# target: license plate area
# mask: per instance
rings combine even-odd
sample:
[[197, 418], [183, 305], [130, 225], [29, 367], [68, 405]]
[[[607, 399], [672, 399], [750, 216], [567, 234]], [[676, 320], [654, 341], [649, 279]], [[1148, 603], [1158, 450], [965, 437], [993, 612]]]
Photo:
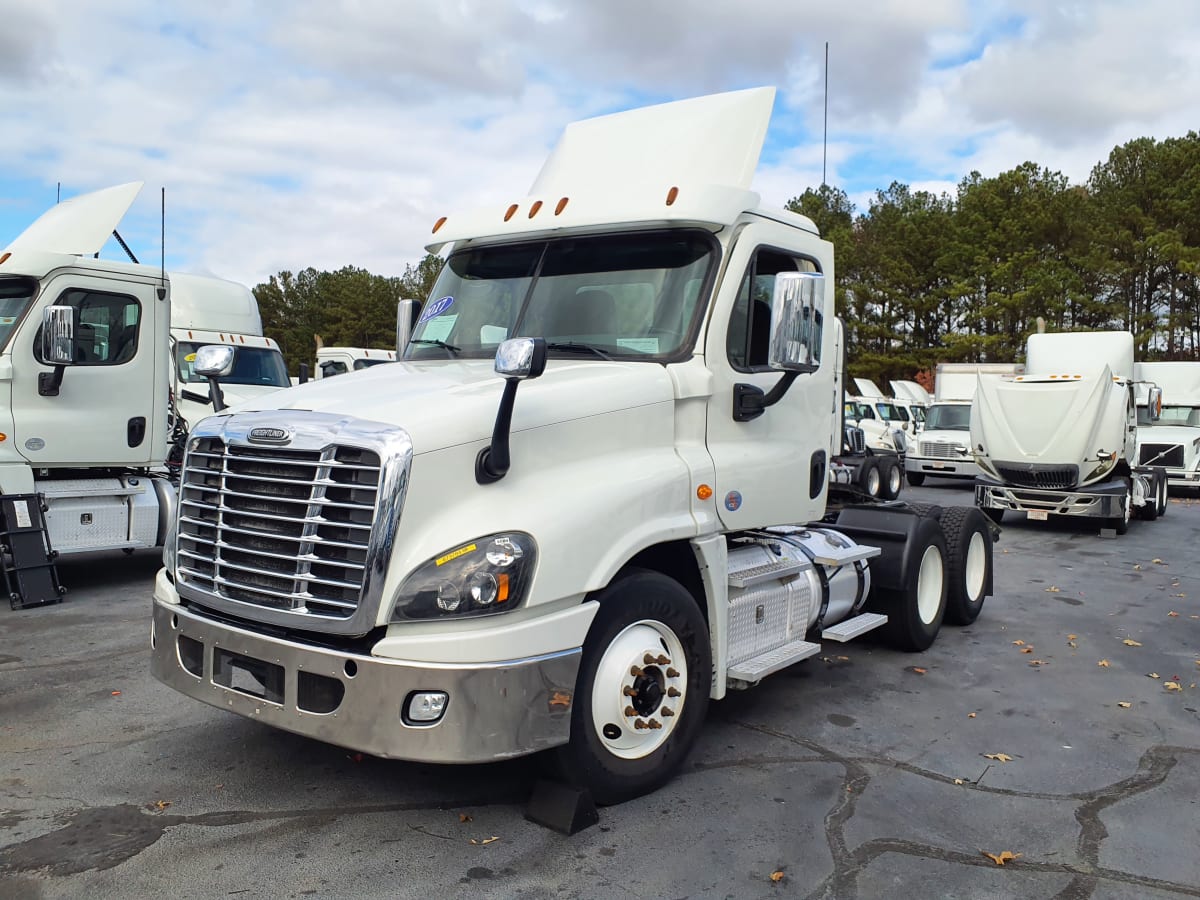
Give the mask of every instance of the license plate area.
[[213, 684], [281, 706], [284, 699], [284, 667], [221, 648], [213, 648]]
[[934, 462], [931, 464], [933, 469], [944, 469], [947, 467], [945, 463], [941, 462]]
[[1045, 510], [1029, 510], [1027, 513], [1027, 519], [1035, 521], [1048, 521], [1049, 512]]

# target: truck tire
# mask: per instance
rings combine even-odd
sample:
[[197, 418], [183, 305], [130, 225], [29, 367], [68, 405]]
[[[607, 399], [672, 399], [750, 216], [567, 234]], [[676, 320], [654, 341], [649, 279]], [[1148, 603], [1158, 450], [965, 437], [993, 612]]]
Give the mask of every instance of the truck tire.
[[1138, 513], [1139, 518], [1146, 521], [1153, 521], [1159, 517], [1159, 485], [1160, 479], [1157, 471], [1152, 471], [1149, 478], [1148, 491], [1143, 504]]
[[1129, 479], [1123, 479], [1126, 489], [1122, 504], [1123, 508], [1122, 515], [1112, 518], [1107, 521], [1108, 527], [1113, 528], [1118, 535], [1123, 535], [1127, 533], [1131, 519], [1132, 509], [1132, 485]]
[[910, 486], [917, 487], [923, 485], [926, 477], [924, 473], [910, 471], [906, 471], [906, 480]]
[[862, 491], [872, 498], [880, 497], [882, 486], [882, 474], [880, 468], [880, 461], [874, 457], [867, 457], [863, 461], [859, 471], [859, 486]]
[[969, 625], [977, 619], [991, 585], [993, 550], [988, 520], [977, 507], [951, 507], [944, 510], [941, 520], [948, 555], [947, 576], [947, 595], [945, 621], [954, 625]]
[[903, 568], [906, 583], [898, 589], [873, 588], [867, 609], [888, 615], [889, 620], [882, 632], [888, 642], [900, 649], [913, 652], [925, 650], [934, 642], [942, 624], [946, 610], [947, 590], [947, 548], [940, 521], [929, 517], [919, 517], [917, 525], [904, 549], [905, 557]]
[[1157, 495], [1158, 511], [1158, 516], [1160, 517], [1166, 514], [1168, 503], [1168, 494], [1169, 490], [1168, 477], [1165, 469], [1160, 468], [1155, 470], [1159, 483], [1159, 490]]
[[881, 497], [886, 500], [894, 500], [898, 498], [901, 492], [904, 481], [904, 474], [900, 463], [897, 459], [884, 458], [881, 462], [882, 478]]
[[596, 596], [600, 607], [585, 639], [572, 713], [570, 742], [556, 751], [561, 774], [573, 784], [589, 789], [596, 804], [613, 804], [654, 791], [669, 780], [686, 759], [705, 718], [712, 677], [711, 653], [707, 626], [694, 597], [676, 581], [657, 572], [633, 568]]

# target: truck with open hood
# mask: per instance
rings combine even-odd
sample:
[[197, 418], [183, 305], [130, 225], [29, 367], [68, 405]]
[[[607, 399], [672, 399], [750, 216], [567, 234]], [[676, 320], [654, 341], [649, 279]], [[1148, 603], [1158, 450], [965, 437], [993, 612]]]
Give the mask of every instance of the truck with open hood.
[[1150, 418], [1156, 417], [1162, 392], [1156, 387], [1139, 383], [1134, 377], [1133, 336], [1127, 331], [1033, 334], [1028, 338], [1025, 373], [1006, 379], [980, 377], [971, 413], [970, 440], [981, 471], [975, 486], [976, 504], [997, 522], [1009, 511], [1024, 511], [1032, 520], [1046, 520], [1050, 515], [1097, 517], [1120, 534], [1125, 532], [1134, 513], [1150, 520], [1165, 512], [1167, 484], [1163, 469], [1138, 465], [1136, 402], [1142, 392], [1151, 406]]
[[1163, 467], [1170, 487], [1182, 491], [1200, 489], [1200, 362], [1180, 361], [1135, 363], [1135, 378], [1141, 382], [1155, 385], [1161, 389], [1161, 409], [1151, 408], [1146, 392], [1139, 392], [1137, 412], [1137, 460], [1140, 466]]
[[677, 770], [698, 736], [709, 703], [819, 652], [822, 641], [844, 641], [880, 627], [899, 646], [918, 651], [932, 643], [944, 621], [971, 622], [991, 589], [991, 526], [975, 508], [916, 510], [897, 505], [827, 511], [830, 458], [840, 446], [842, 331], [834, 314], [834, 250], [806, 217], [764, 206], [750, 187], [773, 103], [773, 89], [752, 89], [624, 112], [570, 124], [527, 195], [433, 221], [428, 251], [450, 253], [397, 363], [309, 383], [201, 421], [188, 438], [177, 523], [155, 583], [151, 638], [155, 677], [188, 696], [265, 724], [381, 757], [448, 763], [482, 762], [549, 750], [563, 776], [608, 804], [655, 789]]

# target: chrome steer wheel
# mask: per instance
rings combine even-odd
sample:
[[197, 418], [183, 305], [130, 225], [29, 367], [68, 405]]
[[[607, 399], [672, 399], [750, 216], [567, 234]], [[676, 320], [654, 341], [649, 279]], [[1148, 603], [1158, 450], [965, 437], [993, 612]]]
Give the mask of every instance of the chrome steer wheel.
[[656, 621], [642, 620], [627, 627], [609, 644], [600, 661], [592, 689], [592, 724], [604, 745], [614, 755], [624, 759], [639, 759], [655, 751], [670, 737], [679, 721], [687, 692], [687, 661], [680, 641], [671, 629]]

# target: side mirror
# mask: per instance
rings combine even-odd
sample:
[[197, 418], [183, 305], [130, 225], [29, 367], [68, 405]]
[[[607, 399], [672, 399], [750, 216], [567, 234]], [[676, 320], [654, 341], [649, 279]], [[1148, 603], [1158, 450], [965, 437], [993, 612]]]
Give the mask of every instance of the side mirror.
[[298, 384], [306, 384], [310, 379], [310, 366], [306, 363], [300, 363], [298, 369]]
[[772, 307], [768, 363], [773, 368], [784, 371], [807, 372], [815, 371], [820, 363], [823, 326], [825, 285], [824, 276], [818, 273], [789, 273], [779, 273], [775, 279]]
[[408, 299], [401, 299], [398, 304], [397, 311], [396, 338], [396, 351], [398, 359], [402, 357], [408, 345], [414, 327], [419, 315], [422, 304], [418, 300]]
[[546, 364], [547, 348], [545, 338], [514, 338], [502, 342], [498, 347], [495, 359], [495, 371], [506, 379], [490, 445], [481, 449], [476, 459], [475, 472], [477, 483], [482, 485], [496, 482], [505, 476], [510, 466], [509, 439], [512, 415], [517, 387], [522, 380], [537, 377], [543, 374]]
[[46, 363], [56, 365], [70, 365], [74, 363], [75, 336], [74, 331], [74, 308], [67, 306], [49, 306], [43, 312], [43, 325], [41, 333], [41, 357]]
[[218, 380], [229, 375], [232, 371], [235, 355], [234, 347], [226, 345], [206, 345], [197, 349], [192, 371], [208, 379], [211, 401], [215, 412], [220, 412], [226, 407], [218, 384]]
[[1160, 419], [1162, 408], [1162, 389], [1157, 386], [1151, 386], [1148, 391], [1147, 408], [1151, 421], [1156, 421]]

